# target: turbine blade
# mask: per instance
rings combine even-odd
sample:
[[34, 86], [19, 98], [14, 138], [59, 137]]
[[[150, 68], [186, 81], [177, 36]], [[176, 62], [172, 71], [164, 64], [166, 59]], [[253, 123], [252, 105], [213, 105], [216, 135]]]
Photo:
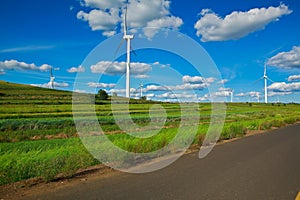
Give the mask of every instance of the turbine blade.
[[51, 67], [50, 72], [50, 77], [53, 77], [53, 67]]
[[125, 40], [122, 39], [119, 44], [115, 52], [113, 57], [113, 61], [114, 61], [119, 51]]
[[265, 61], [264, 68], [264, 76], [266, 76], [267, 72], [267, 66]]
[[253, 85], [257, 84], [258, 82], [264, 79], [264, 77], [262, 77], [260, 78], [253, 83]]
[[268, 80], [274, 83], [274, 81], [268, 77], [267, 76], [267, 80]]
[[137, 55], [135, 51], [132, 46], [131, 44], [131, 51], [136, 57]]
[[124, 34], [127, 35], [127, 19], [128, 5], [128, 0], [127, 0], [125, 6], [124, 21]]

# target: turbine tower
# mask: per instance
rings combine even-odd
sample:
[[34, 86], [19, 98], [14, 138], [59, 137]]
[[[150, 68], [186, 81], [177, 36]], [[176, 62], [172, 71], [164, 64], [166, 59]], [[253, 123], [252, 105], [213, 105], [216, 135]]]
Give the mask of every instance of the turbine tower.
[[266, 105], [268, 102], [268, 90], [267, 86], [268, 88], [267, 82], [268, 80], [272, 82], [275, 82], [273, 81], [272, 80], [268, 78], [267, 73], [267, 62], [265, 62], [264, 67], [264, 76], [261, 78], [264, 79], [264, 86], [265, 100]]
[[231, 101], [232, 104], [233, 102], [234, 90], [232, 88], [230, 91]]
[[126, 56], [127, 54], [126, 69], [126, 98], [130, 98], [130, 70], [131, 54], [130, 56], [131, 50], [131, 40], [134, 39], [134, 35], [128, 35], [127, 32], [127, 16], [128, 4], [128, 0], [126, 3], [124, 17], [124, 34], [123, 38], [127, 43], [127, 51]]
[[264, 74], [261, 78], [256, 81], [257, 82], [263, 79], [264, 81], [264, 101], [267, 105], [268, 101], [268, 82], [266, 81], [270, 80], [268, 81], [274, 82], [274, 81], [270, 79], [267, 75], [267, 61], [265, 61], [264, 66]]
[[54, 83], [55, 77], [53, 75], [53, 67], [51, 67], [50, 72], [50, 78], [49, 87], [50, 89], [54, 89]]
[[140, 98], [144, 97], [143, 96], [143, 84], [140, 84]]

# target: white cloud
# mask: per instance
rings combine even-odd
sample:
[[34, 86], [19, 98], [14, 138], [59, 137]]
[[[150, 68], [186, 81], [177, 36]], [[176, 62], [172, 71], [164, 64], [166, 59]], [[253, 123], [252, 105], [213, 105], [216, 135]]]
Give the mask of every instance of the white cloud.
[[144, 89], [147, 91], [167, 91], [168, 89], [169, 88], [165, 86], [155, 85], [149, 85]]
[[171, 64], [161, 64], [161, 63], [157, 61], [158, 62], [153, 63], [153, 66], [157, 66], [163, 68], [167, 67], [171, 67]]
[[74, 92], [81, 93], [90, 93], [85, 90], [80, 90], [76, 89], [75, 91], [74, 89]]
[[121, 7], [124, 1], [125, 0], [84, 0], [83, 2], [82, 0], [82, 5], [87, 7], [98, 8], [108, 9], [111, 8], [117, 8]]
[[[95, 65], [92, 65], [91, 68], [92, 73], [97, 73], [111, 75], [121, 75], [125, 74], [126, 70], [126, 62], [115, 62], [105, 61], [101, 61]], [[152, 70], [152, 68], [150, 64], [135, 62], [133, 63], [131, 63], [131, 69], [130, 73], [133, 75], [143, 75]]]
[[[62, 88], [69, 87], [69, 84], [68, 83], [64, 83], [54, 82], [53, 84], [55, 88]], [[50, 88], [50, 83], [46, 83], [44, 84], [30, 84], [30, 85], [38, 87], [46, 88]]]
[[221, 87], [218, 89], [219, 91], [212, 94], [211, 96], [215, 98], [218, 97], [228, 97], [232, 95], [230, 94], [234, 91], [230, 88], [225, 88]]
[[[140, 28], [144, 28], [144, 34], [148, 37], [153, 37], [157, 30], [156, 28], [169, 28], [177, 30], [183, 23], [182, 19], [178, 17], [173, 16], [170, 12], [170, 8], [171, 0], [129, 0], [128, 9], [127, 22], [128, 20], [128, 27], [134, 29]], [[77, 18], [87, 22], [93, 31], [98, 30], [102, 31], [104, 36], [110, 36], [116, 34], [117, 27], [123, 26], [125, 0], [83, 0], [82, 6], [94, 9], [88, 13], [84, 11], [78, 11]], [[149, 29], [146, 27], [155, 27], [155, 29]]]
[[85, 68], [84, 67], [80, 65], [80, 66], [76, 68], [77, 67], [73, 67], [67, 70], [69, 73], [76, 73], [81, 72], [85, 72]]
[[154, 98], [156, 95], [153, 93], [148, 93], [150, 94], [146, 94], [146, 97], [152, 99], [150, 98]]
[[137, 75], [133, 77], [140, 79], [145, 79], [150, 77], [148, 75], [140, 74], [142, 75]]
[[294, 46], [292, 50], [288, 52], [283, 52], [279, 53], [273, 57], [269, 59], [267, 64], [271, 66], [273, 66], [283, 68], [300, 68], [300, 47]]
[[184, 99], [195, 100], [197, 99], [197, 95], [196, 94], [192, 94], [182, 93], [177, 94], [170, 92], [169, 92], [159, 95], [154, 96], [158, 98], [169, 99]]
[[183, 83], [201, 84], [204, 83], [213, 83], [216, 79], [212, 77], [206, 78], [199, 76], [192, 76], [194, 77], [190, 76], [186, 75], [185, 77], [184, 75], [182, 79]]
[[183, 22], [181, 18], [173, 16], [169, 17], [170, 16], [166, 16], [166, 17], [158, 19], [148, 22], [146, 28], [143, 29], [146, 37], [151, 38], [158, 33], [161, 28], [166, 28], [174, 30], [178, 30], [183, 24]]
[[223, 79], [218, 82], [220, 84], [224, 84], [230, 81], [227, 79]]
[[208, 9], [203, 9], [200, 14], [201, 14], [201, 18], [197, 21], [194, 27], [197, 31], [197, 36], [201, 37], [201, 41], [205, 42], [212, 41], [219, 41], [234, 40], [239, 39], [249, 34], [258, 30], [264, 29], [270, 22], [278, 20], [282, 16], [290, 14], [292, 12], [286, 5], [282, 4], [278, 7], [260, 8], [255, 8], [248, 11], [247, 12], [235, 11], [228, 15], [222, 18], [215, 13]]
[[1, 60], [0, 63], [0, 70], [4, 71], [7, 70], [30, 70], [43, 71], [47, 71], [53, 67], [49, 65], [48, 64], [44, 64], [40, 66], [35, 65], [34, 63], [30, 64], [24, 63], [26, 62], [21, 62], [14, 60], [7, 60], [3, 62]]
[[118, 13], [119, 11], [116, 9], [112, 9], [108, 12], [100, 10], [95, 9], [88, 13], [81, 11], [77, 13], [77, 18], [88, 22], [90, 27], [94, 31], [98, 30], [103, 31], [103, 35], [106, 36], [111, 36], [115, 34], [116, 34], [116, 24], [121, 20]]
[[3, 75], [7, 73], [2, 69], [0, 69], [0, 75]]
[[207, 83], [195, 84], [186, 83], [186, 84], [171, 86], [167, 86], [153, 85], [149, 85], [146, 87], [146, 91], [171, 91], [188, 90], [202, 90], [208, 87], [208, 85]]
[[248, 96], [253, 97], [258, 97], [262, 94], [260, 92], [252, 91], [251, 92], [243, 93], [236, 94], [237, 97], [250, 97]]
[[207, 101], [211, 99], [210, 95], [208, 94], [203, 95], [205, 96], [199, 97], [198, 96], [198, 100], [201, 101]]
[[89, 87], [98, 88], [112, 88], [116, 86], [116, 84], [101, 83], [99, 83], [89, 82], [88, 85]]
[[281, 82], [278, 82], [274, 83], [268, 87], [269, 90], [275, 92], [299, 92], [300, 90], [300, 82], [289, 83]]
[[293, 76], [289, 76], [288, 79], [289, 82], [299, 81], [300, 79], [300, 75], [291, 75]]
[[277, 96], [284, 96], [293, 94], [293, 92], [276, 92], [270, 91], [272, 92], [268, 92], [268, 96], [270, 97]]
[[216, 97], [228, 97], [232, 94], [231, 93], [230, 91], [218, 91], [220, 92], [216, 92], [211, 96]]
[[[113, 93], [117, 93], [118, 95], [121, 94], [125, 94], [126, 92], [126, 90], [124, 89], [112, 89], [108, 91], [108, 93], [113, 94]], [[132, 88], [130, 90], [131, 95], [135, 93], [138, 93], [140, 91], [138, 89]]]

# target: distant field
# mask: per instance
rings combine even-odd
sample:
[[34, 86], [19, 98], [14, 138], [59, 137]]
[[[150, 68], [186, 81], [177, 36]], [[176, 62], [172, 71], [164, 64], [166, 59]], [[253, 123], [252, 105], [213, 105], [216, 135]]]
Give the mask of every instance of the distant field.
[[[7, 83], [0, 80], [0, 184], [5, 184], [35, 177], [40, 177], [47, 181], [53, 180], [57, 174], [72, 175], [76, 170], [97, 164], [100, 164], [86, 150], [78, 137], [75, 125], [73, 120], [72, 105], [72, 93], [65, 91], [58, 91], [22, 85]], [[270, 104], [246, 103], [229, 103], [227, 106], [227, 113], [225, 123], [220, 140], [228, 139], [245, 135], [250, 130], [267, 130], [273, 127], [280, 127], [300, 121], [300, 105], [294, 104]], [[148, 139], [139, 139], [133, 138], [125, 134], [115, 123], [112, 113], [109, 101], [100, 101], [96, 100], [95, 110], [97, 111], [97, 118], [103, 130], [107, 133], [110, 140], [122, 148], [134, 152], [149, 152], [161, 148], [171, 141], [179, 126], [181, 120], [180, 104], [161, 103], [167, 113], [167, 119], [164, 127], [159, 134]], [[146, 125], [150, 122], [149, 113], [149, 109], [154, 102], [134, 100], [130, 106], [130, 114], [134, 122], [142, 126]], [[210, 120], [211, 106], [209, 103], [201, 103], [199, 106], [199, 114], [201, 118], [198, 124], [198, 132], [193, 144], [201, 144], [207, 131]], [[186, 109], [192, 109], [189, 104], [185, 104]], [[85, 113], [84, 106], [81, 112]]]

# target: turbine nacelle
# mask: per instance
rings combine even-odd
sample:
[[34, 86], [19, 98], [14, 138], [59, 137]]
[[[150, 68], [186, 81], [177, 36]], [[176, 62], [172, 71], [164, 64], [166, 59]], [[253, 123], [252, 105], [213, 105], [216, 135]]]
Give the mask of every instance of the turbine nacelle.
[[134, 39], [134, 35], [124, 35], [123, 38], [125, 40], [130, 40]]

